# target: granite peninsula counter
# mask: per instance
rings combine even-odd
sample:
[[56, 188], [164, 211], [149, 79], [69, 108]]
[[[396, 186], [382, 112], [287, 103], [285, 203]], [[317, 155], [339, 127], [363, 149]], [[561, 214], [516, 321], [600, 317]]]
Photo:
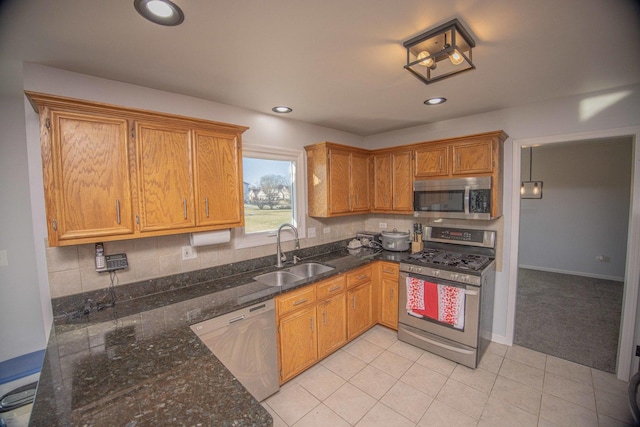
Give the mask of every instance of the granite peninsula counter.
[[302, 261], [312, 261], [334, 266], [335, 270], [294, 285], [280, 288], [266, 286], [252, 280], [255, 275], [274, 270], [272, 256], [144, 282], [115, 287], [117, 305], [99, 310], [99, 300], [105, 297], [105, 290], [53, 300], [54, 320], [30, 422], [30, 426], [145, 426], [149, 425], [230, 426], [272, 426], [272, 417], [245, 389], [190, 329], [190, 325], [272, 298], [279, 294], [344, 272], [378, 259], [398, 261], [407, 254], [364, 251], [354, 257], [345, 250], [345, 241], [332, 244], [301, 250]]

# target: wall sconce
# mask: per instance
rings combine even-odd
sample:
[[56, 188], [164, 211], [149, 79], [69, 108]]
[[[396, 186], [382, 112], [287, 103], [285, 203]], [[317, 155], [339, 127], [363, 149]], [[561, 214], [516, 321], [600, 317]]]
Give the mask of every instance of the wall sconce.
[[407, 51], [407, 61], [404, 68], [426, 84], [432, 83], [465, 71], [475, 69], [472, 59], [472, 48], [475, 47], [475, 42], [457, 19], [453, 20], [414, 37], [403, 44]]
[[522, 181], [520, 190], [521, 198], [524, 199], [542, 199], [542, 189], [543, 181], [532, 181], [532, 147], [529, 147], [529, 181]]

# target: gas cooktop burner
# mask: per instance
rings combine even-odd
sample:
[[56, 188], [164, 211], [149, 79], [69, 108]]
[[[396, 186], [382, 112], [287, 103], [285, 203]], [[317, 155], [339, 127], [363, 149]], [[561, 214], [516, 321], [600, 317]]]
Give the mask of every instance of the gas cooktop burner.
[[410, 255], [409, 258], [421, 263], [438, 265], [450, 267], [462, 270], [473, 271], [479, 271], [492, 261], [488, 256], [463, 253], [446, 251], [437, 249], [426, 248], [422, 252]]

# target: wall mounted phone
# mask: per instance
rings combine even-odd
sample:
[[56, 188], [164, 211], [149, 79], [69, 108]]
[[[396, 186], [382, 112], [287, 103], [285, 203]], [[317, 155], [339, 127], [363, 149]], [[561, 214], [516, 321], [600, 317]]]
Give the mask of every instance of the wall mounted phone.
[[102, 243], [97, 243], [96, 246], [95, 268], [97, 272], [107, 272], [119, 270], [128, 268], [128, 262], [127, 257], [125, 253], [109, 255], [104, 255], [104, 248]]

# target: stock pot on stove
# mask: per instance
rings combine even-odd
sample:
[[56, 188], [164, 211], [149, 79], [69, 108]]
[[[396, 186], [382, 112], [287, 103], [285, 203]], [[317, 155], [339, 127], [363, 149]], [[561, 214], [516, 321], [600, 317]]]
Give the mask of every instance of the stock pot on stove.
[[409, 232], [400, 232], [395, 229], [391, 232], [383, 231], [381, 233], [381, 241], [383, 249], [391, 251], [405, 251], [409, 250], [410, 246], [410, 236]]

